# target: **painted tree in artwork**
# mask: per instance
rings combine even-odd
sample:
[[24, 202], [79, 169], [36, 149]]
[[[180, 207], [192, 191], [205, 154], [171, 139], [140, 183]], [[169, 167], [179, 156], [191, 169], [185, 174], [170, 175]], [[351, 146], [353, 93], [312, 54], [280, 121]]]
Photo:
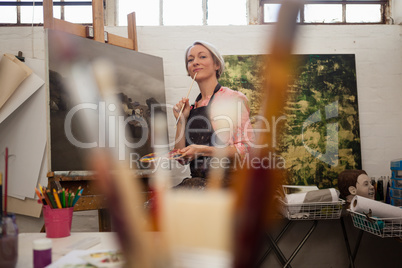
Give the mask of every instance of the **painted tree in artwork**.
[[[360, 137], [357, 98], [357, 92], [354, 55], [296, 55], [295, 59], [298, 64], [294, 71], [293, 83], [289, 87], [289, 97], [286, 108], [284, 134], [278, 142], [278, 152], [284, 158], [288, 175], [287, 183], [301, 185], [316, 185], [321, 188], [336, 187], [338, 174], [344, 169], [361, 168]], [[226, 71], [220, 80], [221, 84], [244, 93], [249, 99], [252, 119], [257, 116], [261, 107], [262, 86], [264, 77], [258, 75], [264, 71], [265, 56], [259, 55], [252, 55], [248, 56], [225, 56]]]
[[282, 139], [280, 148], [281, 154], [286, 160], [287, 168], [289, 172], [289, 184], [316, 185], [321, 188], [336, 187], [338, 174], [344, 169], [355, 168], [361, 168], [359, 128], [355, 67], [353, 55], [318, 55], [314, 56], [300, 56], [300, 64], [296, 72], [294, 84], [289, 87], [290, 98], [287, 104], [285, 134]]
[[232, 55], [224, 57], [226, 70], [218, 81], [224, 86], [241, 92], [245, 94], [249, 101], [250, 109], [250, 116], [254, 124], [254, 117], [258, 114], [261, 107], [261, 96], [264, 92], [261, 92], [263, 82], [260, 75], [261, 71], [264, 69], [265, 59], [263, 55], [255, 55], [241, 56]]

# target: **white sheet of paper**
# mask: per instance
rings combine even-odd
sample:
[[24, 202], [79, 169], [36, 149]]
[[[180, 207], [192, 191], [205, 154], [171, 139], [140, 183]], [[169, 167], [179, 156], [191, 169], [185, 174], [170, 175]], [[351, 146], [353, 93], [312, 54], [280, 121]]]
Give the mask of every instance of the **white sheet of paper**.
[[[45, 268], [51, 268], [70, 267], [74, 267], [74, 265], [85, 264], [89, 263], [88, 262], [84, 260], [84, 257], [92, 253], [105, 252], [111, 252], [109, 251], [115, 252], [115, 250], [72, 250], [67, 254], [59, 259], [48, 266]], [[119, 264], [113, 265], [111, 264], [106, 267], [123, 267], [123, 265]]]
[[[31, 198], [35, 198], [35, 188], [40, 176], [47, 136], [46, 125], [46, 90], [42, 79], [42, 85], [23, 103], [10, 114], [5, 120], [0, 123], [0, 152], [2, 155], [0, 162], [0, 170], [4, 170], [5, 162], [4, 155], [5, 149], [7, 146], [9, 150], [8, 173], [8, 195], [20, 199]], [[44, 69], [44, 60], [34, 60], [26, 63], [34, 70], [38, 69], [42, 74]], [[32, 87], [38, 86], [33, 82]]]
[[26, 197], [34, 198], [35, 194], [35, 189], [38, 179], [43, 158], [43, 154], [46, 143], [46, 118], [45, 95], [45, 88], [43, 87], [35, 93], [19, 108], [0, 124], [0, 145], [2, 156], [0, 163], [0, 169], [4, 170], [5, 163], [4, 156], [5, 148], [8, 147], [9, 154], [8, 165], [8, 195], [22, 199]]
[[12, 113], [19, 107], [34, 93], [44, 84], [44, 80], [34, 73], [33, 73], [25, 79], [14, 92], [4, 104], [0, 109], [0, 124]]

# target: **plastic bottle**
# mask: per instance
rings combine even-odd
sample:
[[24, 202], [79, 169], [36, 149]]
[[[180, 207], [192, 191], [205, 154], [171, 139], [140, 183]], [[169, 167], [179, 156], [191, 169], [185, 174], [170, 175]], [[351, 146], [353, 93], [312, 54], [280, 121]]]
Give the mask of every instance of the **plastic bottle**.
[[390, 198], [390, 183], [389, 179], [387, 185], [386, 194], [385, 203], [389, 204], [391, 203]]
[[8, 214], [7, 216], [3, 216], [0, 220], [0, 227], [1, 231], [0, 238], [0, 268], [12, 268], [16, 267], [17, 260], [18, 256], [18, 227], [16, 223], [16, 219], [14, 214]]
[[382, 178], [377, 181], [377, 192], [376, 196], [378, 201], [384, 202], [384, 191], [383, 182]]

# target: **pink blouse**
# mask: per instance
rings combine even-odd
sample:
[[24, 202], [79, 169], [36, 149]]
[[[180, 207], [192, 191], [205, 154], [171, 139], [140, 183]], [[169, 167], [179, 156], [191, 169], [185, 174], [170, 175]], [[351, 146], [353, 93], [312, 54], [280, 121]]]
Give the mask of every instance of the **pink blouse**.
[[[215, 133], [219, 138], [219, 139], [225, 143], [225, 146], [232, 145], [236, 148], [240, 156], [243, 157], [248, 153], [255, 139], [253, 130], [249, 116], [250, 110], [247, 97], [243, 93], [232, 90], [226, 87], [221, 87], [215, 95], [212, 104], [211, 102], [210, 116], [210, 120]], [[199, 101], [195, 105], [196, 108], [208, 105], [211, 97], [203, 101]]]

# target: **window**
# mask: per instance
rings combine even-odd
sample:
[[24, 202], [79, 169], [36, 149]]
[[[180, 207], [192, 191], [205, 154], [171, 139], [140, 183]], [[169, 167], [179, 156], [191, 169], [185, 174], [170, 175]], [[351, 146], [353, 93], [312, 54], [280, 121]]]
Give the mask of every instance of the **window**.
[[[118, 26], [127, 26], [127, 13], [136, 12], [136, 23], [141, 26], [152, 25], [156, 26], [159, 25], [171, 26], [186, 25], [247, 25], [247, 5], [249, 0], [146, 0], [146, 2], [141, 0], [118, 0]], [[259, 0], [250, 0], [254, 2]]]
[[[239, 25], [271, 23], [276, 22], [279, 9], [283, 0], [104, 0], [105, 26], [127, 26], [127, 14], [136, 12], [136, 22], [138, 26], [158, 26], [162, 25], [169, 26], [196, 25]], [[390, 9], [390, 0], [305, 0], [297, 22], [305, 24], [345, 24], [356, 23], [375, 24], [386, 23], [385, 15]], [[41, 25], [43, 21], [43, 12], [42, 1], [16, 0], [0, 0], [0, 25]], [[92, 24], [92, 0], [54, 0], [53, 5], [53, 17], [75, 23]]]
[[[38, 25], [43, 24], [43, 1], [17, 0], [0, 0], [0, 24], [17, 25], [23, 25], [30, 24]], [[92, 1], [66, 0], [62, 0], [60, 1], [53, 1], [53, 14], [54, 18], [66, 20], [73, 23], [92, 24]]]
[[[389, 0], [310, 0], [306, 0], [302, 9], [299, 15], [298, 22], [306, 24], [338, 24], [361, 23], [367, 24], [372, 23], [378, 24], [385, 23], [385, 13]], [[260, 2], [263, 10], [262, 23], [271, 23], [276, 22], [279, 9], [282, 1], [280, 0], [261, 0]]]
[[118, 19], [117, 26], [127, 26], [127, 14], [134, 12], [136, 13], [136, 24], [143, 26], [156, 26], [160, 24], [159, 13], [160, 15], [160, 0], [146, 0], [147, 5], [142, 2], [144, 1], [126, 0], [118, 0]]

